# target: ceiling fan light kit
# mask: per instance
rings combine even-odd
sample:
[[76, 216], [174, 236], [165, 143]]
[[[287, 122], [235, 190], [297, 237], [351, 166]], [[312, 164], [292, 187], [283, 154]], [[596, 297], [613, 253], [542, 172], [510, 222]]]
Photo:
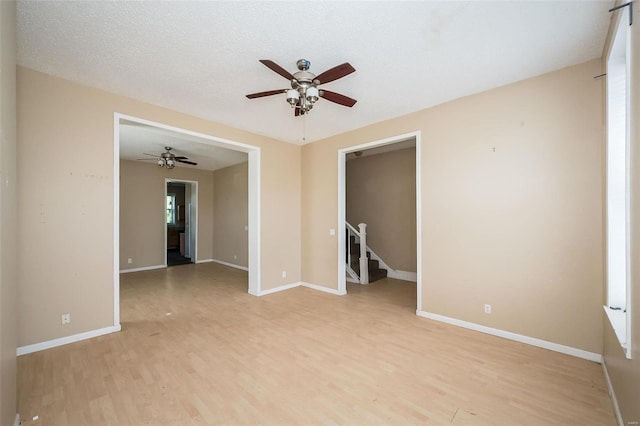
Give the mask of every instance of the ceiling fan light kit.
[[158, 160], [158, 164], [160, 167], [164, 167], [168, 169], [173, 169], [175, 166], [175, 162], [171, 159], [163, 159], [165, 158]]
[[166, 152], [160, 154], [159, 156], [157, 155], [145, 153], [143, 154], [154, 157], [156, 158], [152, 159], [138, 159], [141, 161], [153, 160], [156, 161], [159, 167], [163, 167], [169, 169], [173, 169], [177, 163], [182, 163], [196, 166], [198, 164], [189, 160], [188, 162], [188, 157], [181, 156], [177, 156], [171, 152], [172, 148], [170, 147], [165, 147]]
[[358, 101], [343, 95], [318, 88], [318, 85], [334, 81], [356, 71], [349, 63], [344, 63], [328, 70], [317, 76], [308, 70], [311, 64], [309, 60], [303, 59], [297, 61], [298, 72], [292, 74], [272, 61], [262, 59], [260, 62], [275, 72], [287, 79], [291, 81], [291, 89], [274, 90], [249, 94], [247, 98], [252, 99], [284, 93], [286, 93], [286, 99], [289, 104], [294, 110], [294, 115], [296, 116], [308, 114], [313, 107], [316, 101], [321, 97], [330, 101], [344, 106], [351, 107]]

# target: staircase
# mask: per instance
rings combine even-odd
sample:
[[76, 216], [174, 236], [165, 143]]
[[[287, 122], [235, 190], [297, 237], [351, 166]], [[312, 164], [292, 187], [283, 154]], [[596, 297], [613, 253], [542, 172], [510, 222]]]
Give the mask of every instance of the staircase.
[[[364, 285], [387, 277], [387, 269], [380, 268], [380, 261], [372, 258], [372, 253], [366, 243], [366, 224], [362, 223], [358, 225], [359, 229], [357, 229], [347, 222], [345, 222], [346, 226], [346, 272], [354, 281]], [[375, 258], [380, 259], [375, 254]]]
[[[387, 270], [379, 267], [380, 265], [378, 260], [371, 259], [371, 252], [367, 250], [368, 271], [369, 283], [371, 283], [387, 277]], [[360, 244], [356, 242], [356, 237], [352, 235], [349, 240], [350, 248], [346, 253], [351, 253], [348, 261], [351, 268], [359, 277], [360, 275], [360, 263], [359, 259], [360, 249]]]

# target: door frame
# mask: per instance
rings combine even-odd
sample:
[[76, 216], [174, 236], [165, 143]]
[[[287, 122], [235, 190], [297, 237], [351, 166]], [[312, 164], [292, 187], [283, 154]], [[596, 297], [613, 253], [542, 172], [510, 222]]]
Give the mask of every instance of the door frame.
[[113, 244], [114, 326], [120, 327], [120, 241], [119, 237], [120, 225], [120, 121], [125, 120], [201, 138], [203, 144], [212, 145], [246, 153], [248, 157], [248, 262], [248, 293], [257, 296], [261, 295], [261, 264], [260, 233], [261, 213], [260, 205], [261, 179], [261, 151], [260, 147], [214, 136], [144, 119], [117, 112], [114, 112], [113, 179], [113, 216]]
[[[165, 178], [164, 187], [164, 201], [168, 195], [167, 188], [168, 183], [185, 183], [185, 207], [187, 202], [186, 197], [186, 186], [188, 183], [191, 187], [191, 197], [189, 201], [190, 203], [195, 197], [195, 219], [193, 225], [189, 219], [189, 234], [193, 233], [195, 236], [195, 244], [193, 244], [193, 253], [191, 257], [193, 263], [198, 263], [197, 253], [198, 231], [198, 217], [199, 211], [198, 188], [198, 181], [194, 181], [181, 179]], [[165, 258], [164, 263], [165, 267], [168, 267], [167, 247], [168, 231], [166, 224], [165, 222], [164, 231], [164, 254]], [[192, 245], [191, 240], [189, 237], [189, 245]], [[193, 232], [191, 229], [192, 225], [194, 228]], [[191, 249], [189, 249], [190, 253]]]
[[421, 182], [421, 130], [409, 133], [403, 134], [344, 148], [338, 150], [338, 242], [338, 294], [346, 294], [346, 268], [344, 260], [346, 256], [346, 233], [345, 229], [346, 215], [346, 154], [400, 142], [415, 138], [416, 150], [416, 195], [416, 262], [417, 280], [416, 284], [417, 298], [417, 311], [422, 310], [422, 223]]

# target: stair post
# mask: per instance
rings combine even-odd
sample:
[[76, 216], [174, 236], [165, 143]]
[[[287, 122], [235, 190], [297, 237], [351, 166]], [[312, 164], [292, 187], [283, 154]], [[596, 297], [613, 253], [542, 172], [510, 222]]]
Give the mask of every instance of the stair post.
[[360, 284], [369, 284], [369, 277], [368, 258], [367, 253], [366, 230], [367, 224], [363, 223], [358, 224], [360, 236], [360, 256], [359, 260], [360, 272]]

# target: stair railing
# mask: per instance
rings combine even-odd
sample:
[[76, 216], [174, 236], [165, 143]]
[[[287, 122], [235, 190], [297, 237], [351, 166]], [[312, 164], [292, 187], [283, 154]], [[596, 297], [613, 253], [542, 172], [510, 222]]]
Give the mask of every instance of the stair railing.
[[360, 223], [357, 229], [347, 222], [345, 221], [347, 229], [347, 257], [346, 261], [347, 265], [347, 272], [354, 277], [357, 276], [356, 272], [351, 268], [350, 263], [352, 254], [351, 251], [351, 237], [353, 236], [360, 247], [359, 260], [359, 266], [360, 272], [359, 277], [360, 284], [368, 284], [369, 280], [368, 259], [367, 255], [366, 232], [366, 223]]

